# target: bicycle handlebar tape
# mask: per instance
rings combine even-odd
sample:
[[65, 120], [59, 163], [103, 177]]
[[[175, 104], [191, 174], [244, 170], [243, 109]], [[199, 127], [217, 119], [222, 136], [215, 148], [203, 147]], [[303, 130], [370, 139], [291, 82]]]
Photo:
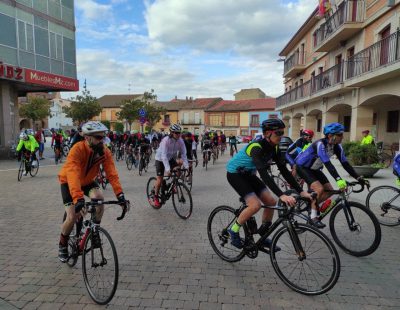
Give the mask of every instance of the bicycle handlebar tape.
[[76, 204], [74, 205], [75, 211], [75, 213], [79, 213], [85, 205], [85, 201], [84, 198], [79, 198], [81, 199], [78, 199]]

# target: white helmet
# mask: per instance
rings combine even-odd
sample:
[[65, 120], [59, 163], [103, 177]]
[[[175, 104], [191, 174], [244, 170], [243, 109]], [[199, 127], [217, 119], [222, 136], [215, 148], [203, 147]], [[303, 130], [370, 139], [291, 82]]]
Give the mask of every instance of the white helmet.
[[181, 132], [182, 130], [181, 126], [178, 124], [174, 124], [169, 127], [171, 133], [172, 132]]
[[82, 131], [84, 135], [95, 135], [100, 133], [104, 133], [108, 131], [108, 129], [105, 125], [100, 122], [94, 121], [90, 121], [82, 125]]
[[19, 138], [22, 140], [26, 140], [24, 141], [28, 140], [28, 136], [25, 132], [21, 132], [19, 136]]

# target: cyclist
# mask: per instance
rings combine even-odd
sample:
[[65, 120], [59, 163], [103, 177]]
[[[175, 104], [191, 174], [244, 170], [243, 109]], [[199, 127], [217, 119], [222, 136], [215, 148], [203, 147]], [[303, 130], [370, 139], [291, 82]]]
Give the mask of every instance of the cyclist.
[[396, 181], [395, 182], [398, 187], [400, 187], [400, 153], [399, 153], [395, 156], [394, 161], [393, 168], [393, 172], [397, 177]]
[[231, 136], [229, 136], [229, 141], [231, 153], [234, 154], [233, 148], [235, 149], [236, 153], [238, 152], [237, 149], [237, 139], [235, 135], [231, 134]]
[[[178, 124], [174, 124], [169, 127], [170, 132], [169, 136], [166, 136], [162, 139], [158, 149], [155, 156], [155, 164], [156, 168], [157, 178], [155, 185], [155, 194], [154, 198], [153, 203], [155, 207], [160, 208], [161, 205], [158, 199], [158, 194], [163, 180], [164, 172], [169, 176], [171, 173], [171, 169], [183, 165], [186, 170], [189, 166], [187, 161], [186, 148], [184, 142], [180, 136], [182, 131], [182, 127]], [[181, 160], [177, 158], [179, 152], [181, 156]]]
[[78, 126], [77, 130], [71, 140], [71, 149], [77, 142], [81, 141], [85, 140], [84, 139], [81, 126]]
[[36, 161], [37, 160], [36, 156], [36, 152], [39, 148], [39, 144], [34, 137], [35, 136], [29, 135], [25, 132], [21, 132], [19, 138], [20, 139], [16, 149], [18, 161], [22, 160], [21, 159], [21, 156], [30, 156], [30, 161], [25, 163], [25, 170], [24, 175], [26, 176], [30, 170], [30, 164], [34, 165], [35, 164], [34, 160]]
[[[283, 202], [290, 206], [294, 206], [296, 202], [294, 198], [283, 193], [276, 184], [268, 172], [268, 163], [271, 159], [275, 161], [283, 177], [288, 181], [290, 185], [304, 197], [311, 198], [310, 194], [304, 191], [289, 172], [279, 149], [279, 143], [284, 133], [285, 124], [279, 119], [268, 119], [263, 121], [261, 127], [263, 132], [264, 138], [250, 143], [244, 148], [239, 151], [234, 157], [230, 159], [227, 165], [227, 179], [229, 183], [242, 198], [244, 198], [248, 207], [241, 213], [233, 225], [228, 229], [231, 239], [231, 244], [238, 248], [243, 248], [243, 241], [239, 235], [240, 227], [256, 213], [261, 209], [261, 202], [267, 206], [272, 206], [276, 205], [276, 200], [269, 191], [267, 187]], [[265, 207], [262, 218], [262, 224], [258, 231], [262, 235], [268, 229], [272, 222], [273, 214], [273, 210]], [[265, 247], [269, 248], [271, 244], [271, 239], [266, 239], [264, 245]], [[256, 176], [257, 170], [262, 180]], [[280, 250], [277, 247], [275, 251]]]
[[196, 163], [198, 162], [197, 153], [197, 149], [199, 141], [199, 139], [197, 138], [199, 138], [197, 134], [195, 134], [194, 137], [192, 145], [192, 154], [194, 159], [195, 157]]
[[307, 149], [311, 144], [314, 134], [313, 130], [305, 129], [301, 131], [301, 137], [289, 146], [285, 154], [285, 157], [287, 161], [290, 165], [292, 169], [292, 175], [296, 177], [296, 170], [295, 159], [298, 155], [301, 152]]
[[[51, 147], [55, 146], [54, 147], [54, 151], [57, 157], [57, 153], [60, 154], [62, 154], [62, 145], [64, 137], [63, 136], [62, 131], [63, 130], [59, 129], [52, 135]], [[59, 158], [56, 158], [56, 162], [58, 162]], [[58, 156], [60, 156], [59, 154]]]
[[370, 144], [375, 145], [374, 139], [372, 135], [368, 134], [371, 132], [368, 130], [364, 130], [363, 132], [362, 130], [363, 139], [361, 141], [361, 145], [366, 145]]
[[[92, 199], [103, 200], [104, 198], [99, 186], [95, 181], [101, 165], [103, 166], [105, 173], [113, 188], [113, 190], [123, 209], [127, 207], [125, 198], [113, 160], [110, 150], [103, 145], [103, 140], [108, 128], [99, 122], [89, 121], [82, 126], [82, 130], [85, 140], [77, 143], [71, 150], [58, 176], [61, 186], [61, 193], [66, 213], [66, 217], [62, 225], [59, 243], [59, 253], [58, 257], [61, 262], [66, 262], [68, 258], [68, 240], [76, 218], [76, 214], [84, 208], [85, 203], [84, 194]], [[100, 224], [104, 209], [104, 206], [96, 208], [96, 218], [95, 223]]]
[[145, 135], [142, 135], [139, 141], [138, 140], [138, 145], [140, 148], [140, 156], [141, 158], [145, 156], [145, 154], [150, 155], [151, 148], [150, 141]]
[[206, 156], [208, 157], [208, 161], [210, 161], [211, 157], [212, 146], [212, 142], [209, 136], [209, 134], [207, 131], [204, 135], [202, 142], [203, 146], [203, 167], [205, 167]]
[[[343, 139], [344, 126], [339, 123], [330, 123], [325, 126], [323, 130], [325, 137], [314, 142], [304, 151], [299, 154], [295, 161], [298, 175], [305, 180], [305, 181], [313, 191], [317, 193], [318, 202], [323, 202], [329, 198], [332, 195], [324, 190], [333, 190], [332, 186], [325, 175], [322, 171], [323, 166], [326, 167], [331, 175], [335, 180], [340, 190], [345, 190], [346, 186], [346, 181], [340, 177], [336, 169], [329, 159], [335, 154], [343, 167], [352, 177], [356, 179], [362, 184], [366, 183], [362, 177], [357, 174], [347, 160], [344, 153], [341, 143]], [[311, 218], [318, 227], [324, 225], [317, 220], [317, 209], [311, 209]]]
[[225, 150], [226, 146], [226, 137], [224, 133], [222, 131], [220, 136], [221, 146], [221, 150]]

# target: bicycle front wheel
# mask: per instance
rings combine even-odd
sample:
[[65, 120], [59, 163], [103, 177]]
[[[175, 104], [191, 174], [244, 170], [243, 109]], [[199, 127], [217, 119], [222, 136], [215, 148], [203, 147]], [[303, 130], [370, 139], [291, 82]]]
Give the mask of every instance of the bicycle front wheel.
[[[208, 218], [207, 229], [208, 237], [211, 245], [216, 254], [222, 259], [229, 262], [236, 262], [242, 259], [245, 255], [244, 249], [237, 248], [231, 244], [230, 236], [228, 232], [229, 227], [233, 224], [236, 218], [235, 209], [231, 207], [227, 206], [219, 206], [211, 212]], [[240, 229], [241, 238], [245, 239], [244, 233], [244, 229]]]
[[396, 226], [400, 224], [400, 190], [392, 186], [380, 186], [373, 189], [368, 195], [366, 199], [366, 207], [370, 209], [374, 214], [378, 220], [381, 225], [390, 226]]
[[113, 297], [117, 288], [118, 283], [119, 271], [118, 259], [116, 249], [112, 239], [108, 232], [104, 228], [98, 227], [96, 232], [91, 232], [85, 242], [84, 250], [82, 254], [82, 270], [85, 284], [91, 298], [97, 303], [103, 305], [107, 304]]
[[378, 248], [381, 240], [381, 229], [378, 221], [374, 214], [362, 204], [350, 201], [348, 201], [346, 206], [342, 204], [334, 208], [330, 217], [329, 225], [332, 236], [337, 245], [344, 251], [349, 254], [358, 257], [370, 255]]
[[[146, 191], [148, 201], [151, 206], [155, 209], [159, 209], [159, 207], [157, 207], [154, 205], [155, 189], [155, 185], [157, 180], [156, 177], [152, 177], [148, 180], [147, 184]], [[161, 188], [160, 189], [161, 191]]]
[[30, 166], [31, 167], [30, 171], [30, 175], [33, 177], [37, 175], [39, 168], [39, 160], [35, 159], [37, 160], [33, 160]]
[[[270, 253], [271, 262], [274, 269], [281, 280], [290, 288], [299, 293], [307, 295], [317, 295], [325, 293], [331, 289], [336, 283], [340, 274], [340, 259], [335, 247], [325, 234], [309, 225], [299, 224], [291, 226], [295, 235], [291, 235], [289, 226], [281, 227], [275, 234], [272, 240], [271, 248], [280, 247], [280, 251]], [[304, 253], [298, 253], [294, 245], [296, 242], [293, 238], [298, 238]], [[300, 255], [303, 258], [299, 259]]]
[[142, 158], [140, 159], [139, 168], [139, 174], [141, 177], [142, 173], [142, 172], [144, 168], [144, 159]]
[[193, 205], [192, 198], [190, 192], [186, 186], [186, 185], [180, 182], [177, 182], [171, 186], [174, 186], [172, 196], [172, 202], [175, 210], [178, 216], [183, 219], [188, 219], [190, 216], [192, 212]]
[[287, 183], [280, 174], [277, 176], [273, 176], [273, 179], [275, 183], [279, 187], [282, 192], [289, 190], [288, 184]]
[[18, 175], [18, 180], [19, 182], [22, 178], [22, 176], [24, 172], [25, 168], [25, 162], [22, 158], [21, 160], [20, 167], [19, 166]]
[[130, 156], [129, 155], [126, 159], [127, 169], [130, 170], [132, 169], [133, 163], [133, 158]]

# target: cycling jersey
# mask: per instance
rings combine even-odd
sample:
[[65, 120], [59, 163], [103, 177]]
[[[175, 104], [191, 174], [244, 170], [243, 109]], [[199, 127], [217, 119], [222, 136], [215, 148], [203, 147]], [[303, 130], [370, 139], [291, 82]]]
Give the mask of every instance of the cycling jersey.
[[122, 192], [122, 188], [119, 179], [114, 163], [111, 151], [105, 147], [104, 150], [104, 154], [100, 156], [94, 153], [86, 141], [82, 141], [75, 144], [73, 148], [70, 151], [66, 161], [58, 176], [61, 184], [67, 183], [74, 203], [79, 199], [85, 197], [82, 188], [92, 183], [95, 179], [99, 171], [101, 165], [102, 165], [109, 181], [113, 188], [114, 193], [118, 195]]
[[63, 135], [61, 133], [57, 133], [52, 135], [52, 139], [51, 144], [61, 145], [61, 144], [63, 140]]
[[203, 150], [206, 150], [211, 148], [211, 143], [212, 143], [210, 139], [205, 139], [207, 140], [203, 140]]
[[25, 141], [25, 140], [20, 139], [20, 140], [16, 149], [17, 152], [21, 151], [22, 147], [24, 147], [26, 151], [35, 152], [36, 148], [39, 148], [39, 145], [35, 138], [31, 135], [28, 135], [28, 140]]
[[232, 145], [237, 143], [237, 141], [236, 136], [230, 136], [229, 139], [229, 143]]
[[295, 189], [300, 193], [302, 189], [288, 170], [285, 163], [278, 146], [274, 146], [264, 139], [258, 141], [249, 143], [247, 147], [241, 149], [234, 157], [230, 159], [226, 166], [229, 173], [236, 173], [255, 174], [257, 170], [260, 176], [263, 181], [279, 198], [283, 193], [275, 183], [271, 176], [267, 173], [269, 164], [268, 164], [271, 159], [276, 163], [282, 175], [290, 184]]
[[395, 156], [394, 161], [393, 168], [393, 172], [396, 176], [400, 178], [400, 153], [399, 153]]
[[155, 160], [163, 162], [166, 172], [170, 171], [170, 167], [169, 160], [177, 158], [177, 152], [180, 152], [181, 156], [183, 160], [183, 165], [186, 169], [189, 167], [186, 152], [186, 148], [184, 142], [181, 137], [177, 140], [169, 136], [167, 136], [162, 139], [159, 147], [156, 152]]
[[138, 143], [140, 146], [140, 151], [141, 153], [145, 153], [149, 148], [150, 147], [150, 143], [149, 139], [145, 138], [144, 138], [140, 140], [139, 139]]
[[297, 140], [289, 146], [285, 154], [285, 157], [287, 161], [290, 165], [292, 168], [295, 164], [295, 159], [298, 155], [300, 153], [308, 148], [311, 144], [311, 143], [302, 138], [300, 138]]
[[188, 140], [184, 140], [185, 145], [186, 149], [186, 153], [188, 160], [192, 160], [193, 159], [192, 150], [192, 143], [193, 141], [192, 140], [186, 141]]
[[341, 179], [337, 171], [331, 162], [330, 159], [334, 154], [341, 163], [343, 167], [350, 175], [356, 179], [359, 177], [352, 167], [348, 162], [345, 156], [343, 148], [340, 144], [329, 144], [327, 138], [323, 138], [312, 143], [306, 150], [302, 152], [297, 156], [295, 160], [295, 164], [300, 167], [304, 167], [313, 170], [321, 170], [324, 165], [335, 180]]

